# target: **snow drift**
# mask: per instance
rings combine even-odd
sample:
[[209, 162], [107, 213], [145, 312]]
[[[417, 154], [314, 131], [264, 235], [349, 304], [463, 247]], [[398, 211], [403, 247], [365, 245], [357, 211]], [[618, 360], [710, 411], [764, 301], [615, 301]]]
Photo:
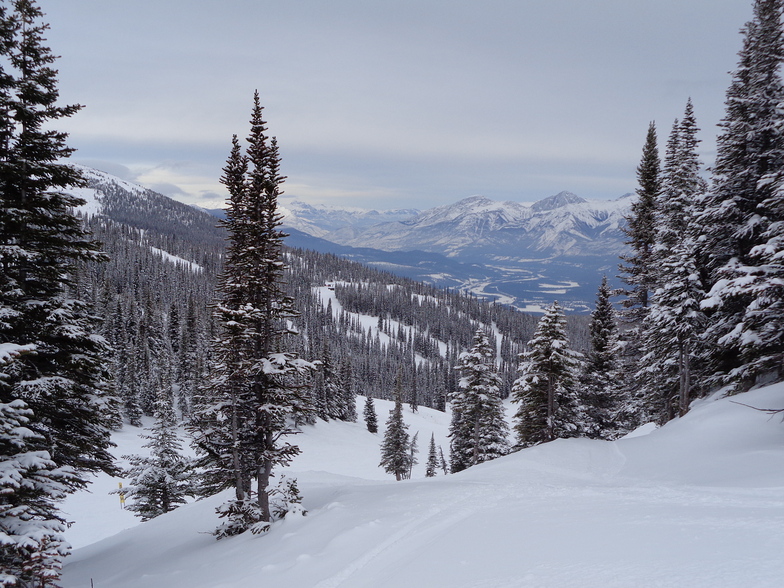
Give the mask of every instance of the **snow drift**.
[[[784, 576], [784, 430], [782, 419], [742, 405], [776, 409], [784, 408], [784, 383], [735, 397], [697, 402], [688, 415], [646, 435], [609, 442], [578, 439], [556, 441], [477, 466], [456, 475], [394, 483], [378, 467], [380, 435], [370, 435], [361, 424], [322, 423], [304, 432], [298, 440], [305, 452], [289, 470], [298, 477], [309, 515], [276, 523], [263, 537], [247, 534], [217, 542], [209, 533], [216, 524], [214, 509], [225, 497], [202, 500], [83, 548], [68, 559], [63, 578], [63, 587], [126, 588], [224, 588], [244, 586], [331, 587], [533, 587], [779, 587]], [[417, 414], [405, 413], [412, 432], [420, 431], [420, 447], [425, 453], [431, 430], [445, 448], [448, 416], [423, 408]], [[392, 403], [376, 402], [382, 424]]]

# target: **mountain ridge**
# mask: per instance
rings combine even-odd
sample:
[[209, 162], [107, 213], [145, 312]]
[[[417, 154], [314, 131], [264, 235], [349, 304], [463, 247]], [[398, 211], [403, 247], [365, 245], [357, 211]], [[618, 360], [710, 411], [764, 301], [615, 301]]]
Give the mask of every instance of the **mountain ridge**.
[[[288, 203], [282, 227], [291, 235], [285, 240], [288, 245], [336, 255], [435, 286], [461, 290], [536, 313], [557, 299], [570, 312], [588, 312], [592, 308], [594, 295], [603, 273], [611, 278], [616, 272], [619, 254], [624, 250], [623, 218], [633, 199], [627, 198], [597, 203], [586, 201], [571, 193], [563, 192], [539, 201], [538, 213], [533, 205], [511, 202], [497, 202], [483, 196], [472, 196], [451, 204], [423, 211], [404, 209], [383, 212], [375, 211]], [[141, 198], [155, 210], [155, 226], [175, 238], [195, 228], [215, 245], [225, 243], [225, 233], [217, 225], [215, 212], [184, 204], [143, 187], [96, 170], [80, 167], [88, 180], [87, 188], [76, 188], [72, 191], [89, 201], [78, 211], [87, 215], [96, 214], [108, 205], [107, 215], [138, 230], [152, 229], [147, 218], [133, 213]], [[198, 252], [185, 253], [171, 252], [200, 264]], [[291, 222], [297, 210], [306, 212], [308, 217]]]

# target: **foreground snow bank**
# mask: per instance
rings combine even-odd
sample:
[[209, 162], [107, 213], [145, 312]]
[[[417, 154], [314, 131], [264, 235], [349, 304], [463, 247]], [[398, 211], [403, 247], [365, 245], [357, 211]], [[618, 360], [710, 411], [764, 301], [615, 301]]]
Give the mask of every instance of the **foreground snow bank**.
[[[301, 436], [306, 452], [292, 468], [299, 479], [309, 516], [277, 523], [266, 536], [242, 536], [217, 542], [208, 533], [215, 526], [214, 510], [222, 496], [195, 503], [77, 551], [66, 563], [63, 587], [111, 588], [283, 586], [294, 587], [581, 587], [779, 587], [784, 576], [784, 428], [780, 419], [732, 402], [767, 408], [784, 408], [784, 386], [776, 385], [734, 398], [700, 403], [684, 418], [643, 436], [611, 442], [567, 439], [537, 447], [446, 477], [397, 482], [381, 479], [377, 467], [379, 436], [367, 433], [361, 425], [324, 424]], [[442, 443], [446, 425], [444, 415], [423, 409], [408, 418], [431, 425]], [[309, 435], [314, 449], [306, 459]]]

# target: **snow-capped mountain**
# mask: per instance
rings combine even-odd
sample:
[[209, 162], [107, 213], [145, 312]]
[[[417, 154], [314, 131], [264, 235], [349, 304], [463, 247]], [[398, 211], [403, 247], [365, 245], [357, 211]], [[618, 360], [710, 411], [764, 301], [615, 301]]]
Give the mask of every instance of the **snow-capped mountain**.
[[330, 241], [354, 247], [372, 247], [388, 251], [420, 250], [480, 261], [583, 256], [620, 254], [624, 247], [624, 236], [620, 228], [631, 204], [631, 198], [600, 202], [589, 202], [569, 192], [562, 192], [537, 202], [530, 206], [513, 202], [497, 202], [481, 196], [470, 197], [453, 204], [427, 210], [409, 219], [374, 225], [357, 232], [333, 231], [316, 235]]
[[[441, 286], [466, 290], [526, 309], [534, 310], [557, 299], [570, 310], [586, 311], [591, 309], [596, 289], [604, 273], [611, 278], [617, 273], [618, 257], [625, 249], [625, 236], [621, 228], [633, 202], [631, 194], [615, 200], [589, 202], [570, 192], [562, 192], [529, 205], [513, 202], [497, 202], [481, 196], [473, 196], [448, 205], [426, 210], [413, 216], [363, 227], [360, 223], [340, 221], [340, 215], [334, 214], [330, 220], [344, 223], [340, 228], [323, 220], [323, 216], [312, 214], [306, 223], [293, 224], [287, 219], [284, 224], [300, 232], [291, 236], [298, 246], [341, 255], [409, 277]], [[363, 216], [365, 223], [384, 216], [380, 214]]]
[[352, 238], [368, 227], [383, 223], [396, 222], [409, 219], [417, 215], [419, 211], [415, 209], [386, 210], [382, 211], [357, 208], [344, 208], [322, 205], [312, 205], [299, 201], [283, 201], [280, 206], [280, 211], [284, 216], [284, 223], [287, 228], [292, 228], [314, 236], [324, 238], [328, 235], [335, 235], [330, 241], [338, 242]]
[[[607, 202], [589, 202], [566, 191], [529, 205], [512, 202], [498, 202], [479, 196], [421, 212], [411, 209], [382, 211], [309, 205], [298, 201], [287, 201], [281, 208], [290, 246], [332, 253], [407, 277], [439, 286], [468, 291], [521, 308], [535, 311], [557, 299], [571, 311], [590, 311], [602, 274], [617, 275], [618, 254], [624, 250], [624, 236], [620, 228], [632, 202], [630, 196]], [[118, 222], [144, 231], [153, 230], [173, 237], [194, 231], [215, 244], [223, 242], [224, 236], [216, 227], [215, 219], [196, 207], [185, 205], [143, 187], [91, 168], [81, 168], [89, 187], [72, 190], [88, 202], [79, 210], [87, 215], [102, 214]], [[198, 263], [195, 252], [187, 258]]]

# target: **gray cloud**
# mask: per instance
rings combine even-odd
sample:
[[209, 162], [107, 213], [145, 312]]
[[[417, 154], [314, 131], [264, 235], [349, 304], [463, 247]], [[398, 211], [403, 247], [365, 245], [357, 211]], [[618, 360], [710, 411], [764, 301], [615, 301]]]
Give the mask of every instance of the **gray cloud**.
[[259, 88], [271, 131], [280, 138], [288, 195], [359, 206], [389, 199], [407, 205], [439, 204], [479, 192], [491, 197], [530, 200], [568, 189], [587, 197], [614, 197], [634, 188], [636, 166], [649, 120], [657, 120], [662, 138], [691, 95], [701, 127], [707, 163], [741, 38], [737, 31], [751, 14], [751, 0], [551, 0], [470, 2], [457, 0], [335, 1], [209, 0], [137, 0], [132, 3], [72, 0], [66, 3], [42, 0], [51, 26], [49, 42], [58, 55], [63, 100], [87, 104], [84, 110], [64, 124], [80, 157], [123, 165], [144, 180], [177, 186], [183, 199], [203, 202], [203, 193], [224, 194], [218, 181], [233, 133], [245, 135], [253, 91]]

